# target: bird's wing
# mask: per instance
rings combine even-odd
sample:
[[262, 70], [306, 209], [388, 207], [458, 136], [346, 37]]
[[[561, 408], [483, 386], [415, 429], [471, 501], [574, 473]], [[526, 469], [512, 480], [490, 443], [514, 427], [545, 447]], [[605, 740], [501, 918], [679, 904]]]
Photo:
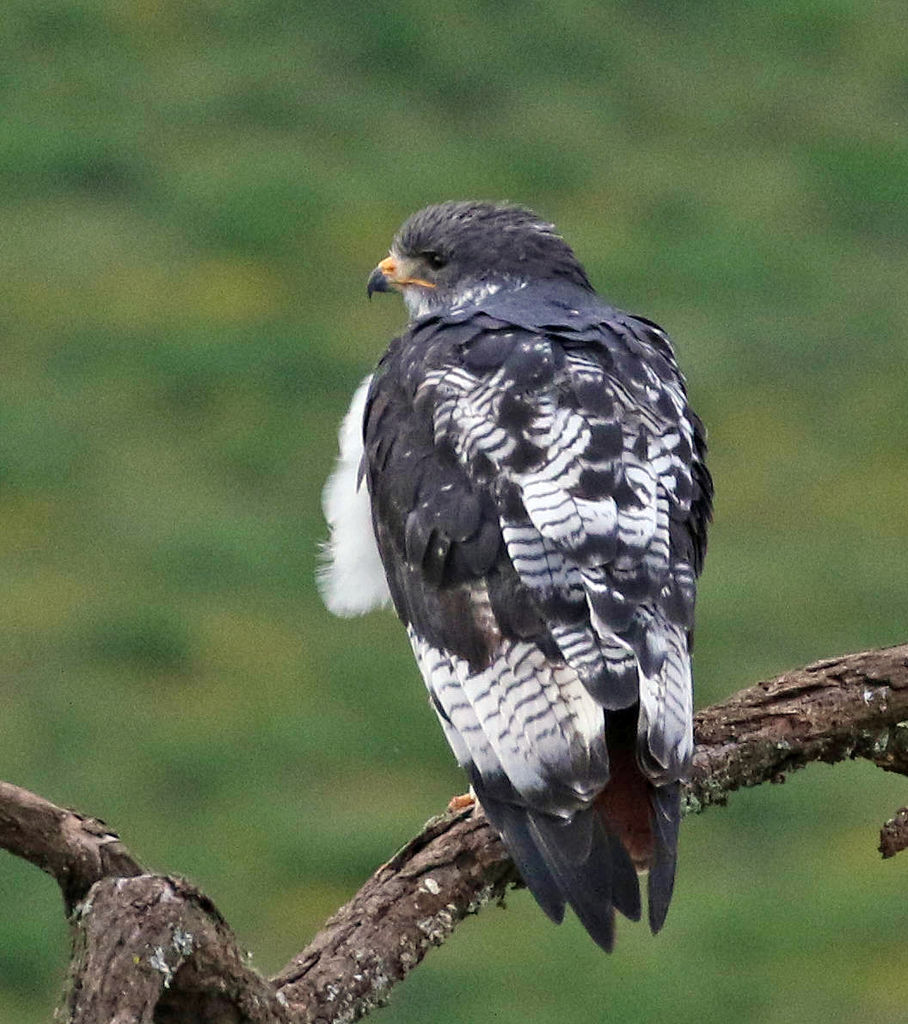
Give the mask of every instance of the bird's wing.
[[[609, 944], [611, 904], [633, 917], [640, 913], [633, 868], [589, 809], [610, 778], [604, 711], [617, 725], [639, 701], [637, 758], [651, 781], [671, 784], [683, 775], [691, 750], [691, 690], [687, 644], [708, 507], [700, 433], [667, 341], [654, 325], [600, 308], [592, 313], [552, 306], [531, 323], [475, 310], [424, 319], [391, 346], [375, 378], [366, 412], [366, 461], [376, 534], [394, 603], [407, 625], [422, 671], [452, 748], [470, 773], [487, 813], [504, 834], [529, 886], [552, 916], [558, 916], [558, 896], [569, 901], [601, 944]], [[667, 904], [671, 878], [665, 873], [656, 902]]]
[[599, 705], [611, 711], [640, 702], [641, 754], [651, 778], [665, 782], [682, 776], [692, 749], [688, 631], [692, 627], [696, 570], [702, 555], [696, 520], [703, 499], [699, 425], [689, 410], [682, 381], [664, 336], [653, 325], [622, 314], [590, 324], [582, 317], [575, 330], [567, 310], [563, 321], [534, 331], [476, 316], [480, 329], [448, 363], [426, 373], [415, 399], [431, 406], [436, 446], [449, 446], [473, 483], [492, 490], [508, 560], [540, 611], [557, 649]]

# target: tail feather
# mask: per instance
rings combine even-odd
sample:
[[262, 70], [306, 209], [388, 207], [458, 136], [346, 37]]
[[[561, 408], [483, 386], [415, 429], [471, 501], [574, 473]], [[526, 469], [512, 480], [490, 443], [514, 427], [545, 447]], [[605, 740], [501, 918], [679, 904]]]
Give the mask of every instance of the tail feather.
[[650, 928], [655, 934], [663, 926], [673, 892], [680, 816], [680, 783], [675, 782], [657, 786], [641, 770], [636, 753], [635, 720], [636, 708], [626, 712], [614, 712], [607, 717], [608, 746], [610, 758], [610, 780], [595, 802], [608, 830], [618, 836], [639, 871], [648, 871], [648, 913]]
[[529, 815], [525, 808], [498, 800], [483, 792], [483, 787], [474, 781], [474, 791], [490, 822], [500, 833], [521, 877], [541, 908], [554, 923], [560, 924], [564, 918], [565, 899], [548, 864], [536, 844], [531, 833]]
[[651, 796], [654, 846], [648, 881], [648, 912], [651, 931], [656, 934], [663, 926], [673, 892], [681, 811], [680, 800], [680, 784], [676, 783], [652, 789]]
[[648, 871], [648, 921], [653, 934], [664, 925], [673, 890], [680, 815], [680, 783], [655, 786], [641, 771], [633, 749], [617, 730], [612, 730], [609, 742], [611, 776], [607, 786], [590, 806], [577, 810], [569, 819], [532, 809], [519, 802], [516, 792], [491, 796], [478, 773], [473, 775], [474, 789], [491, 823], [501, 834], [521, 876], [543, 911], [557, 924], [563, 919], [566, 904], [570, 905], [594, 941], [609, 952], [614, 944], [616, 910], [631, 920], [640, 920], [642, 910], [638, 872]]
[[[609, 953], [614, 946], [616, 894], [615, 890], [616, 868], [612, 858], [610, 840], [598, 817], [591, 808], [578, 812], [567, 821], [538, 813], [529, 812], [531, 833], [562, 894], [594, 941]], [[564, 838], [576, 831], [593, 836], [587, 857], [581, 860], [572, 859], [567, 852], [578, 843]], [[623, 906], [633, 907], [634, 897], [622, 890], [618, 898]], [[637, 890], [636, 901], [639, 905], [639, 891], [636, 876], [631, 869], [632, 885]], [[618, 870], [622, 885], [628, 881], [628, 871]]]
[[642, 913], [639, 881], [636, 869], [626, 849], [618, 836], [613, 833], [608, 833], [609, 849], [613, 870], [613, 896], [616, 909], [631, 921], [639, 921]]
[[564, 819], [493, 798], [483, 793], [480, 787], [475, 790], [489, 820], [500, 832], [526, 885], [545, 913], [558, 924], [562, 920], [566, 903], [570, 905], [592, 938], [608, 952], [613, 948], [615, 908], [632, 920], [639, 920], [641, 913], [640, 889], [634, 865], [617, 836], [609, 833], [593, 808], [579, 811], [570, 819]]

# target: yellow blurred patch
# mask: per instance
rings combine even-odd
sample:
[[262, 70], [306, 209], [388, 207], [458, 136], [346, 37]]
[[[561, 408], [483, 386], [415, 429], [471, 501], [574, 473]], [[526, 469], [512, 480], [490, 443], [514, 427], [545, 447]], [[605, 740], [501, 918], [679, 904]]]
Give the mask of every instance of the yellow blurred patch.
[[38, 566], [27, 575], [17, 578], [7, 579], [4, 590], [4, 598], [0, 605], [0, 629], [9, 632], [39, 633], [43, 631], [55, 634], [81, 608], [92, 598], [94, 585], [50, 566]]
[[203, 648], [205, 664], [215, 676], [239, 676], [257, 680], [256, 686], [249, 690], [250, 698], [258, 704], [267, 688], [267, 680], [282, 680], [299, 674], [305, 653], [300, 630], [286, 625], [278, 619], [239, 610], [223, 609], [212, 609], [203, 614], [198, 625], [198, 632]]
[[[804, 510], [798, 496], [787, 493], [785, 503], [772, 498], [780, 493], [780, 475], [805, 444], [805, 433], [799, 424], [799, 409], [785, 409], [785, 395], [776, 390], [766, 390], [764, 394], [752, 388], [748, 392], [746, 405], [731, 405], [713, 416], [710, 423], [710, 463], [714, 477], [722, 483], [720, 494], [722, 517], [740, 523], [778, 526], [785, 519], [800, 520]], [[772, 443], [754, 445], [753, 438], [772, 439]]]
[[120, 329], [133, 329], [155, 325], [174, 328], [194, 322], [208, 326], [231, 326], [253, 321], [276, 311], [283, 301], [282, 289], [277, 277], [264, 267], [249, 261], [204, 260], [186, 265], [166, 267], [154, 264], [137, 264], [117, 267], [100, 276], [95, 283], [98, 301], [103, 297], [104, 318], [110, 326]]
[[280, 289], [277, 278], [260, 265], [249, 262], [208, 260], [193, 265], [180, 286], [176, 301], [182, 303], [187, 311], [206, 321], [224, 325], [241, 323], [274, 312], [281, 303]]
[[165, 0], [126, 0], [126, 2], [107, 3], [107, 16], [114, 24], [126, 29], [148, 29], [153, 28], [157, 30], [175, 25], [179, 20], [176, 16], [175, 5]]
[[334, 913], [354, 895], [353, 887], [335, 885], [321, 878], [315, 885], [310, 881], [306, 884], [272, 893], [267, 903], [263, 930], [251, 932], [247, 939], [255, 954], [255, 962], [259, 968], [270, 972], [279, 970], [299, 949], [298, 938], [314, 935]]
[[57, 517], [61, 515], [58, 502], [46, 496], [22, 495], [13, 494], [6, 497], [0, 505], [0, 556], [14, 553], [21, 554], [45, 543], [50, 532], [60, 525]]
[[873, 1019], [897, 1021], [904, 1019], [906, 1006], [908, 1006], [908, 973], [904, 969], [904, 964], [908, 963], [908, 940], [903, 940], [899, 945], [887, 946], [885, 958], [880, 958], [861, 973], [863, 995], [869, 1010], [877, 1011], [879, 1016]]

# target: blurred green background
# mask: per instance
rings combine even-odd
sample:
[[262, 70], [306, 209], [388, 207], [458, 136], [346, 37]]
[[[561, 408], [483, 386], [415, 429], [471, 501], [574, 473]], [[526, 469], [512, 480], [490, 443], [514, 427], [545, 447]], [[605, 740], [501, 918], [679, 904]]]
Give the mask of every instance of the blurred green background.
[[[463, 787], [393, 615], [333, 621], [312, 583], [323, 529], [318, 501], [350, 394], [404, 318], [396, 298], [365, 303], [364, 281], [406, 213], [440, 198], [512, 198], [554, 218], [611, 300], [661, 321], [674, 335], [695, 406], [708, 423], [718, 511], [701, 596], [696, 664], [699, 705], [811, 658], [905, 640], [908, 599], [908, 201], [908, 52], [902, 3], [796, 0], [787, 3], [377, 2], [349, 6], [281, 0], [5, 0], [0, 42], [0, 574], [0, 776], [110, 821], [145, 864], [189, 876], [213, 897], [263, 971], [277, 970], [380, 862]], [[655, 939], [625, 922], [614, 957], [603, 957], [573, 920], [555, 930], [522, 892], [467, 923], [394, 994], [385, 1022], [645, 1020], [891, 1024], [908, 1006], [908, 855], [881, 863], [875, 830], [908, 797], [908, 782], [862, 765], [814, 768], [686, 823], [676, 899], [665, 931]], [[62, 978], [68, 940], [54, 884], [32, 867], [0, 854], [0, 1022], [26, 1024], [48, 1021]]]

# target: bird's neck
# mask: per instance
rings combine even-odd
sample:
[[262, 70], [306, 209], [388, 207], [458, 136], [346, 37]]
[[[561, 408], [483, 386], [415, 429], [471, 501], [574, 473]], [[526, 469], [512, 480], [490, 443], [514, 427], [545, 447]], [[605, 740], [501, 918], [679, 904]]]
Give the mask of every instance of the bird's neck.
[[403, 296], [409, 312], [411, 320], [443, 311], [452, 311], [481, 304], [485, 299], [502, 291], [517, 291], [527, 286], [526, 280], [515, 278], [504, 278], [491, 280], [469, 280], [455, 290], [437, 292], [418, 286], [405, 289]]

